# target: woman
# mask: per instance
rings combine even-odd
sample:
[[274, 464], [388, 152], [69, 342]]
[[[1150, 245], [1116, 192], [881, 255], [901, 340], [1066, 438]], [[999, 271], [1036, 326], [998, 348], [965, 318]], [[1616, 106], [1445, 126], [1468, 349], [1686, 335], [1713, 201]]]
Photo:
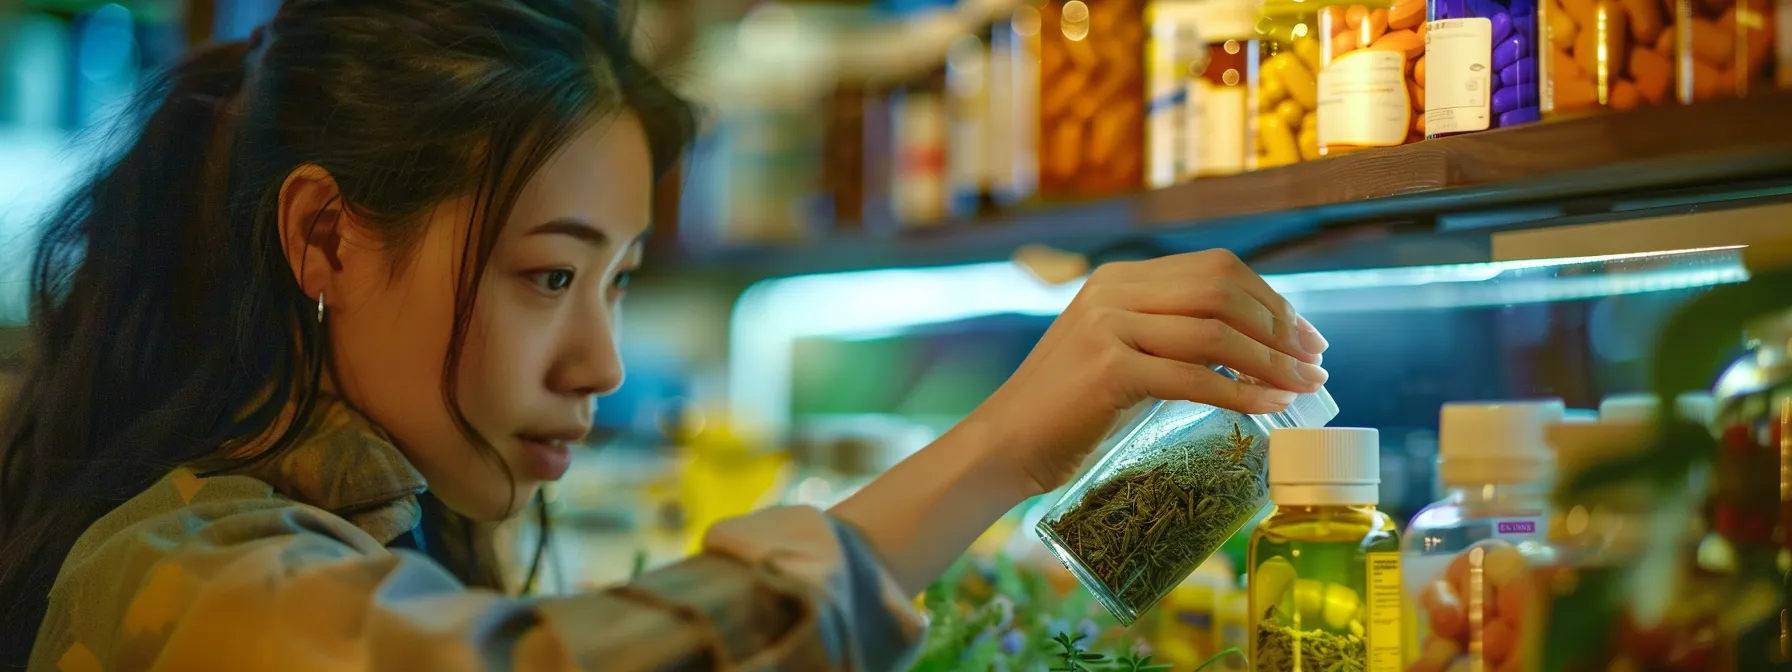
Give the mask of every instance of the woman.
[[[0, 436], [0, 607], [4, 662], [34, 670], [489, 669], [887, 669], [901, 664], [920, 628], [907, 603], [989, 524], [1022, 499], [1062, 484], [1125, 408], [1148, 397], [1203, 400], [1246, 412], [1271, 412], [1322, 383], [1324, 338], [1233, 256], [1213, 252], [1100, 268], [1010, 381], [957, 427], [834, 510], [774, 509], [716, 526], [699, 556], [608, 591], [549, 599], [511, 597], [492, 560], [489, 525], [516, 515], [568, 466], [568, 446], [590, 428], [592, 401], [622, 382], [613, 328], [649, 222], [650, 187], [689, 139], [692, 111], [634, 59], [617, 8], [588, 0], [291, 0], [248, 42], [210, 46], [176, 67], [144, 103], [145, 122], [133, 142], [50, 220], [34, 274], [35, 359]], [[1230, 365], [1266, 384], [1242, 385], [1210, 372], [1209, 362]]]

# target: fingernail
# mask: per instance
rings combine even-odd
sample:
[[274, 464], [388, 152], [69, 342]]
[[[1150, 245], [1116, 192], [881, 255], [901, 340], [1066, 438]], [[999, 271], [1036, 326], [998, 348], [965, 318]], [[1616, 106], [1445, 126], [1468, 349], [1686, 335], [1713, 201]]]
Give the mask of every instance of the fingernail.
[[1282, 406], [1286, 406], [1292, 404], [1297, 395], [1295, 392], [1272, 388], [1263, 388], [1264, 398], [1268, 401], [1275, 405]]
[[1310, 383], [1319, 384], [1325, 383], [1329, 378], [1329, 373], [1324, 369], [1316, 365], [1297, 361], [1294, 368], [1297, 375], [1303, 380]]
[[1320, 354], [1330, 346], [1328, 342], [1305, 317], [1299, 317], [1299, 338], [1302, 348], [1311, 354]]

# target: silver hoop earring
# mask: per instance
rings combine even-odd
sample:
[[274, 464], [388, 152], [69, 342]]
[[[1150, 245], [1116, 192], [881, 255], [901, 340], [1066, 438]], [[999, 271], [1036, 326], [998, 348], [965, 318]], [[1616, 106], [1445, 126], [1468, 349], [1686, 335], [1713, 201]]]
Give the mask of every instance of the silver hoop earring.
[[325, 310], [324, 293], [320, 291], [317, 302], [317, 310], [316, 315], [318, 323], [322, 324], [324, 320]]

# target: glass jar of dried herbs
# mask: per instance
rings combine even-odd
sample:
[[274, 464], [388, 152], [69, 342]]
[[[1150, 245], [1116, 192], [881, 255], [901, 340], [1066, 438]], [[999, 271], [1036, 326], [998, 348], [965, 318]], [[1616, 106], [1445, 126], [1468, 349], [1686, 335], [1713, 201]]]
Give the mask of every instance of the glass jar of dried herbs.
[[1283, 412], [1253, 416], [1186, 401], [1159, 401], [1122, 441], [1068, 488], [1037, 526], [1037, 532], [1060, 562], [1124, 625], [1130, 624], [1182, 581], [1268, 503], [1267, 436], [1275, 428], [1323, 426], [1338, 414], [1337, 405], [1323, 389], [1300, 396]]

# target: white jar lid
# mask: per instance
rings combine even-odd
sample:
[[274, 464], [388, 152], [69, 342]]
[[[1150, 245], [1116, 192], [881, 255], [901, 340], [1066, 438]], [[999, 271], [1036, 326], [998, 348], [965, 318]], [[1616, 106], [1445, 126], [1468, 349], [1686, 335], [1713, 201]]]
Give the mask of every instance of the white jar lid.
[[1380, 475], [1378, 430], [1370, 428], [1288, 428], [1273, 430], [1270, 435], [1268, 465], [1271, 499], [1278, 505], [1309, 506], [1378, 504]]
[[1565, 408], [1561, 399], [1444, 404], [1441, 412], [1439, 438], [1439, 477], [1444, 484], [1511, 483], [1535, 482], [1549, 478], [1553, 457], [1544, 436], [1546, 426], [1564, 421]]
[[[1659, 400], [1654, 394], [1622, 394], [1606, 397], [1601, 403], [1599, 409], [1600, 420], [1607, 422], [1656, 422], [1659, 410]], [[1715, 419], [1715, 403], [1711, 394], [1702, 392], [1688, 392], [1677, 397], [1675, 405], [1678, 417], [1702, 425], [1710, 425]]]

